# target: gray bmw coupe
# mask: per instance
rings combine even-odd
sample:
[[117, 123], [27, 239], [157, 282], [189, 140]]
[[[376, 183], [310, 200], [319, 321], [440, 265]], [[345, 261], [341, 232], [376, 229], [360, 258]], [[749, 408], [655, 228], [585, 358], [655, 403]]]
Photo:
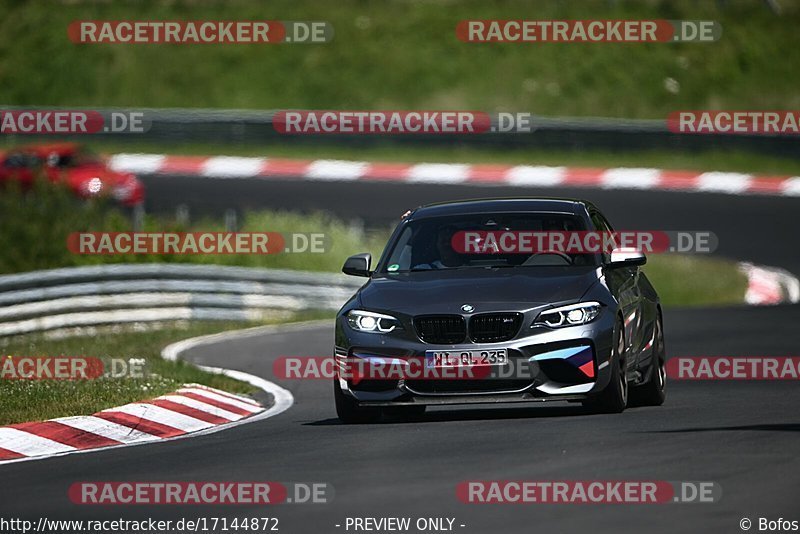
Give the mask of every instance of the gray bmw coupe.
[[345, 423], [375, 422], [384, 412], [405, 416], [419, 415], [430, 405], [551, 401], [577, 401], [597, 412], [621, 412], [630, 404], [661, 405], [665, 397], [665, 349], [661, 309], [658, 295], [640, 268], [647, 260], [641, 251], [615, 247], [579, 252], [530, 247], [522, 238], [544, 233], [585, 235], [592, 233], [614, 234], [613, 228], [595, 206], [586, 201], [554, 199], [486, 199], [427, 205], [408, 212], [394, 231], [374, 271], [370, 254], [358, 254], [346, 260], [343, 273], [370, 278], [337, 313], [335, 337], [337, 376], [333, 383], [337, 416]]

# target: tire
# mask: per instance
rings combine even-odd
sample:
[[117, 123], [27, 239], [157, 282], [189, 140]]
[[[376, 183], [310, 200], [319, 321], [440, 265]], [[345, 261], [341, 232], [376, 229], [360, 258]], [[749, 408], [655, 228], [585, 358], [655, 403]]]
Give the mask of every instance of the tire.
[[375, 422], [381, 417], [381, 409], [374, 407], [360, 407], [356, 401], [343, 393], [339, 384], [338, 379], [334, 379], [334, 398], [337, 415], [341, 422], [347, 424], [362, 424]]
[[594, 397], [584, 402], [584, 406], [596, 413], [620, 413], [625, 410], [628, 402], [628, 386], [624, 353], [624, 336], [622, 323], [618, 320], [613, 333], [612, 354], [610, 360], [611, 374], [609, 383], [604, 390]]
[[418, 419], [423, 416], [426, 410], [426, 405], [413, 405], [411, 406], [395, 406], [384, 408], [384, 414], [393, 418], [405, 421]]
[[638, 406], [659, 406], [663, 404], [666, 396], [666, 354], [661, 314], [659, 313], [656, 321], [654, 341], [654, 350], [651, 364], [650, 379], [644, 384], [635, 388], [631, 392], [631, 400]]

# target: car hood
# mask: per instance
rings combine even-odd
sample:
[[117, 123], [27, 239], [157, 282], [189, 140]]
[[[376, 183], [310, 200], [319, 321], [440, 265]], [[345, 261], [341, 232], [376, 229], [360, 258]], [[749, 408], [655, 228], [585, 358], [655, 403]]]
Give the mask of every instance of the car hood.
[[579, 300], [599, 278], [598, 267], [532, 267], [511, 269], [477, 269], [387, 274], [374, 276], [360, 291], [361, 304], [368, 309], [391, 311], [412, 315], [431, 313], [461, 313], [461, 305], [472, 304], [476, 313], [514, 309], [520, 311], [548, 304]]

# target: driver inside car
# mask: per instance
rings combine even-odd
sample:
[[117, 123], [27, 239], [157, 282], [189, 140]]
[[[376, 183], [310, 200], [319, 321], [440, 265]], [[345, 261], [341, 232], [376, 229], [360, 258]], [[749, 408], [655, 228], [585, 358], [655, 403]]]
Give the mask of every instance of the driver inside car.
[[445, 269], [463, 266], [464, 262], [460, 254], [453, 250], [452, 243], [452, 239], [456, 231], [455, 227], [445, 226], [438, 229], [435, 243], [436, 247], [436, 258], [429, 262], [413, 265], [412, 270]]

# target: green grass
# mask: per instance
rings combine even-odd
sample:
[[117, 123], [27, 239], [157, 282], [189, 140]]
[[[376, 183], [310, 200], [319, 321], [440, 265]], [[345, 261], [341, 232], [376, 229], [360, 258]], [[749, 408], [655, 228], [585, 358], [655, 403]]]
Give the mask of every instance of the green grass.
[[[65, 188], [46, 183], [39, 183], [33, 191], [25, 193], [17, 190], [5, 190], [0, 197], [0, 261], [0, 273], [12, 273], [52, 268], [114, 263], [179, 263], [212, 264], [322, 271], [338, 270], [348, 256], [357, 251], [379, 253], [388, 237], [386, 230], [366, 231], [320, 212], [305, 214], [291, 212], [253, 211], [244, 213], [238, 232], [322, 233], [326, 235], [326, 251], [322, 253], [282, 253], [263, 255], [81, 255], [70, 252], [67, 247], [67, 237], [74, 232], [97, 231], [132, 231], [131, 221], [114, 207], [102, 202], [78, 202]], [[211, 219], [193, 221], [189, 224], [182, 224], [171, 218], [146, 216], [142, 232], [225, 231], [224, 221]]]
[[[662, 119], [673, 110], [706, 108], [795, 109], [799, 106], [800, 6], [796, 0], [781, 0], [782, 13], [776, 16], [761, 0], [730, 0], [726, 2], [679, 0], [550, 2], [465, 0], [460, 2], [392, 0], [386, 2], [282, 0], [265, 3], [255, 0], [179, 1], [152, 0], [132, 3], [83, 1], [41, 2], [7, 1], [0, 6], [0, 102], [17, 105], [198, 107], [269, 109], [277, 108], [352, 109], [461, 109], [527, 111], [550, 116], [602, 116]], [[67, 39], [67, 25], [75, 19], [189, 19], [242, 19], [327, 20], [335, 27], [335, 39], [326, 45], [75, 45]], [[454, 35], [457, 22], [464, 19], [712, 19], [720, 22], [724, 33], [717, 43], [650, 44], [487, 44], [461, 43]]]
[[108, 231], [121, 231], [129, 228], [130, 223], [122, 213], [103, 202], [82, 203], [76, 200], [70, 190], [39, 180], [29, 192], [23, 192], [13, 187], [4, 188], [0, 198], [0, 273], [20, 272], [62, 266], [76, 265], [80, 262], [92, 261], [89, 257], [82, 258], [72, 254], [67, 250], [66, 241], [70, 233], [102, 228]]
[[[170, 392], [187, 383], [197, 383], [236, 393], [250, 393], [255, 390], [251, 385], [225, 377], [205, 372], [187, 363], [165, 361], [160, 356], [161, 350], [171, 343], [187, 338], [229, 330], [255, 326], [261, 323], [216, 321], [212, 322], [194, 322], [185, 328], [170, 327], [142, 332], [111, 333], [54, 339], [44, 335], [26, 335], [4, 340], [0, 344], [0, 354], [18, 356], [66, 355], [104, 358], [141, 358], [145, 360], [145, 378], [101, 378], [90, 380], [0, 380], [0, 398], [2, 402], [0, 413], [0, 425], [74, 415], [91, 414], [103, 409], [158, 396]], [[305, 312], [295, 316], [292, 320], [305, 320], [331, 317], [331, 313]]]
[[739, 272], [736, 263], [729, 260], [713, 257], [666, 254], [656, 255], [649, 255], [644, 271], [658, 292], [665, 307], [714, 306], [742, 304], [747, 287], [747, 280], [745, 275]]

